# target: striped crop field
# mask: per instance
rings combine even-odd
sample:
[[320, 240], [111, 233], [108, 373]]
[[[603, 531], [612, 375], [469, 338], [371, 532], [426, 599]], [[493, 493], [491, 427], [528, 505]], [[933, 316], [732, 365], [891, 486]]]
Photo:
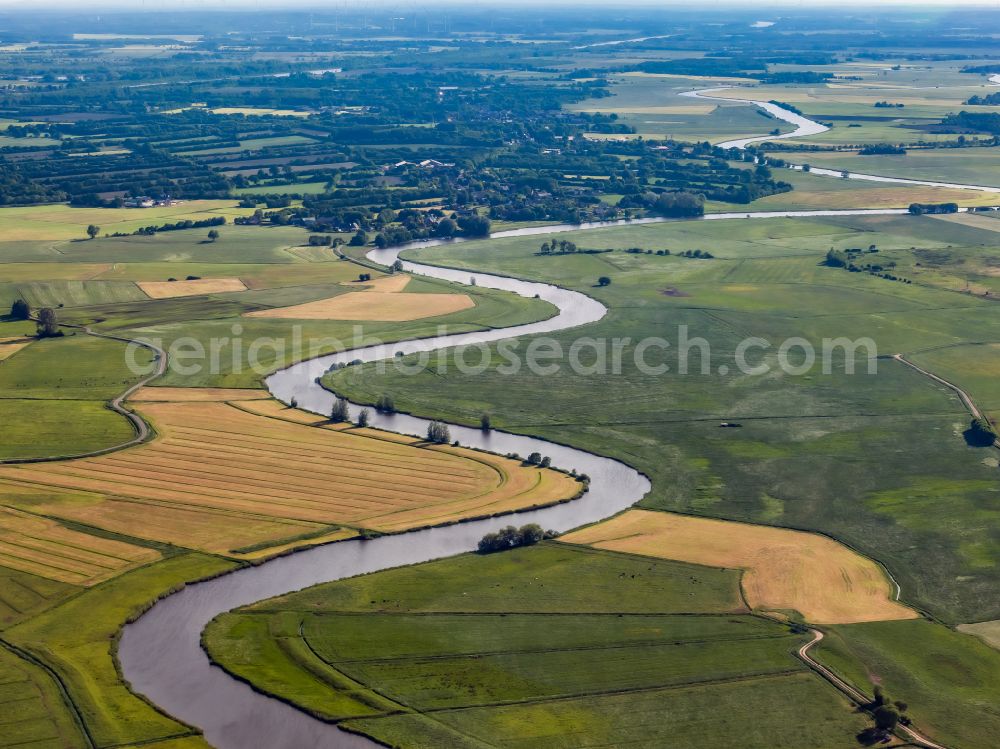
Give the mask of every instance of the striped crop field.
[[0, 565], [61, 582], [88, 587], [118, 574], [129, 568], [159, 559], [160, 555], [157, 551], [115, 540], [103, 538], [69, 529], [52, 520], [40, 517], [12, 508], [0, 507]]
[[553, 503], [576, 496], [581, 486], [576, 480], [553, 470], [523, 465], [518, 461], [450, 446], [429, 446], [421, 440], [330, 423], [265, 400], [236, 403], [141, 402], [137, 407], [155, 425], [159, 439], [139, 447], [90, 459], [0, 467], [0, 490], [10, 504], [30, 504], [37, 512], [81, 522], [128, 535], [222, 553], [288, 544], [295, 539], [326, 540], [342, 527], [395, 531]]

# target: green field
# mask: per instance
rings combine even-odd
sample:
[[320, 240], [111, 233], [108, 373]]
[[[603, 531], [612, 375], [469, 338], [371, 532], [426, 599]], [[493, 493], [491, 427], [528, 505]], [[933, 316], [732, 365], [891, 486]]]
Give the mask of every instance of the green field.
[[0, 645], [0, 743], [0, 747], [8, 748], [28, 746], [74, 749], [88, 747], [85, 738], [65, 706], [62, 695], [53, 679], [40, 667], [21, 658], [14, 652]]
[[[575, 111], [616, 112], [623, 123], [630, 125], [645, 138], [719, 142], [743, 136], [764, 135], [775, 129], [785, 133], [795, 129], [788, 124], [762, 113], [757, 108], [736, 103], [730, 104], [679, 96], [682, 92], [729, 84], [726, 79], [701, 79], [640, 74], [635, 73], [613, 77], [612, 97], [586, 100], [572, 106]], [[603, 137], [624, 137], [612, 135]]]
[[[744, 746], [761, 746], [790, 716], [783, 710], [755, 712], [764, 699], [787, 702], [791, 694], [811, 719], [800, 740], [816, 746], [837, 746], [862, 728], [864, 721], [791, 655], [805, 639], [776, 622], [746, 615], [738, 588], [738, 573], [545, 543], [539, 547], [486, 556], [469, 555], [323, 585], [222, 616], [207, 629], [205, 643], [214, 660], [259, 687], [392, 745], [462, 747], [493, 745], [531, 747], [555, 740], [557, 746], [590, 746], [626, 735], [637, 743], [656, 743], [674, 731], [698, 733], [707, 744], [733, 741], [744, 720], [755, 723]], [[718, 699], [731, 707], [730, 719], [692, 724], [691, 717]], [[677, 716], [677, 723], [653, 719], [664, 714]], [[625, 713], [650, 716], [630, 723]], [[768, 696], [745, 700], [747, 694]]]
[[[913, 203], [933, 203], [954, 202], [962, 206], [1000, 205], [1000, 192], [996, 193], [900, 184], [895, 185], [870, 181], [840, 179], [788, 169], [775, 170], [775, 178], [793, 185], [794, 189], [789, 192], [779, 193], [755, 200], [745, 206], [713, 201], [706, 202], [706, 211], [730, 213], [744, 210], [767, 211], [819, 209], [823, 210], [855, 208], [860, 205], [866, 208], [906, 208]], [[825, 165], [811, 153], [805, 154], [780, 154], [793, 163], [813, 163]], [[851, 167], [862, 172], [864, 163]]]
[[[476, 425], [481, 412], [492, 412], [494, 425], [580, 446], [625, 460], [652, 477], [654, 487], [643, 503], [646, 507], [823, 531], [884, 562], [902, 586], [904, 599], [954, 623], [996, 618], [1000, 612], [993, 591], [1000, 577], [995, 536], [994, 464], [989, 453], [967, 446], [961, 435], [969, 418], [954, 394], [890, 360], [881, 360], [873, 376], [859, 358], [857, 375], [845, 374], [842, 355], [828, 376], [817, 368], [800, 377], [778, 369], [773, 347], [763, 360], [772, 370], [760, 376], [736, 372], [734, 350], [746, 336], [759, 336], [776, 345], [790, 336], [804, 337], [820, 351], [822, 339], [871, 337], [880, 355], [969, 340], [968, 316], [975, 315], [977, 340], [1000, 337], [1000, 318], [989, 301], [915, 284], [907, 284], [821, 266], [827, 248], [877, 245], [881, 248], [943, 248], [992, 239], [992, 232], [934, 219], [890, 216], [798, 220], [683, 222], [579, 232], [573, 238], [579, 246], [709, 249], [717, 259], [703, 260], [619, 252], [557, 257], [536, 256], [539, 238], [516, 238], [420, 250], [420, 259], [553, 281], [599, 297], [611, 310], [598, 324], [553, 336], [566, 350], [580, 336], [610, 339], [627, 336], [621, 374], [575, 373], [567, 365], [548, 377], [523, 369], [514, 378], [497, 371], [505, 361], [495, 352], [490, 369], [479, 375], [462, 375], [449, 360], [447, 374], [434, 368], [417, 375], [377, 374], [369, 367], [344, 369], [328, 378], [334, 389], [368, 403], [387, 391], [400, 408]], [[672, 366], [668, 374], [644, 374], [635, 363], [633, 346], [645, 336], [663, 336], [672, 344], [665, 354], [651, 353], [648, 359]], [[702, 375], [700, 349], [693, 349], [689, 375], [677, 372], [681, 325], [710, 344], [709, 371]], [[739, 420], [742, 430], [719, 430], [720, 421]], [[611, 286], [594, 288], [598, 276], [609, 275]]]
[[217, 242], [207, 242], [207, 228], [161, 232], [151, 236], [135, 235], [120, 237], [103, 237], [92, 240], [75, 239], [59, 242], [0, 242], [0, 262], [46, 261], [50, 262], [97, 263], [157, 263], [161, 262], [230, 263], [277, 263], [302, 262], [288, 249], [307, 244], [308, 236], [302, 229], [294, 227], [268, 227], [233, 225], [218, 227], [221, 237]]
[[904, 178], [991, 186], [1000, 188], [1000, 180], [997, 176], [1000, 165], [1000, 155], [995, 148], [964, 148], [960, 149], [912, 150], [905, 155], [882, 155], [860, 156], [853, 152], [822, 152], [794, 155], [793, 161], [806, 161], [812, 165], [835, 169], [846, 169], [853, 172]]
[[[134, 434], [132, 426], [121, 416], [108, 409], [104, 403], [140, 379], [126, 368], [123, 343], [88, 336], [81, 334], [37, 341], [0, 363], [0, 415], [7, 437], [0, 448], [0, 459], [71, 455], [113, 446], [129, 440]], [[136, 356], [136, 362], [146, 367], [150, 360], [149, 352], [142, 350]]]
[[[130, 692], [122, 682], [114, 659], [115, 639], [125, 622], [157, 597], [186, 582], [215, 574], [232, 567], [232, 563], [219, 558], [190, 553], [180, 555], [135, 570], [96, 586], [33, 618], [4, 631], [3, 639], [26, 651], [55, 671], [84, 722], [87, 732], [99, 747], [139, 744], [192, 734], [191, 730], [154, 709], [149, 703]], [[58, 709], [52, 709], [53, 719], [61, 719]]]
[[970, 635], [958, 633], [928, 621], [906, 621], [835, 626], [815, 650], [817, 659], [871, 692], [871, 683], [876, 680], [892, 699], [905, 701], [909, 706], [908, 712], [920, 728], [952, 748], [974, 748], [992, 746], [1000, 730], [1000, 653]]

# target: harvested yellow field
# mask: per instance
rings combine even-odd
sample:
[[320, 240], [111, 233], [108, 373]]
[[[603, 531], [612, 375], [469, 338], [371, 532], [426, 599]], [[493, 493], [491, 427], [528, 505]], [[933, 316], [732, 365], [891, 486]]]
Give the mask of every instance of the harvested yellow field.
[[411, 276], [401, 273], [376, 277], [371, 280], [362, 282], [356, 281], [345, 282], [343, 285], [353, 287], [359, 287], [366, 291], [382, 292], [387, 293], [395, 293], [402, 292], [410, 282]]
[[149, 281], [136, 282], [139, 288], [151, 298], [156, 299], [183, 297], [217, 293], [246, 291], [247, 287], [239, 278], [206, 278], [202, 279], [167, 282]]
[[363, 292], [347, 294], [293, 306], [245, 313], [247, 317], [290, 319], [365, 321], [384, 321], [403, 322], [449, 314], [474, 307], [474, 301], [466, 294], [424, 294], [402, 293]]
[[817, 624], [839, 624], [917, 618], [917, 612], [893, 600], [894, 587], [877, 563], [822, 535], [757, 525], [639, 510], [632, 510], [610, 520], [562, 537], [565, 542], [716, 567], [744, 569], [742, 586], [748, 604], [755, 609], [778, 611], [796, 610], [809, 622]]
[[[0, 481], [0, 498], [14, 505], [22, 504], [35, 511], [140, 538], [171, 543], [178, 546], [216, 553], [230, 554], [244, 548], [255, 548], [262, 544], [266, 546], [280, 546], [297, 538], [332, 532], [326, 524], [262, 517], [255, 514], [202, 507], [190, 507], [169, 501], [161, 502], [94, 492], [75, 492], [55, 491], [50, 485]], [[81, 496], [88, 497], [90, 501], [80, 501]]]
[[174, 387], [144, 387], [131, 396], [130, 401], [138, 403], [147, 402], [220, 402], [254, 400], [267, 400], [271, 397], [267, 391], [254, 389], [226, 388], [196, 388]]
[[343, 284], [363, 289], [354, 293], [346, 294], [293, 306], [248, 312], [243, 316], [285, 319], [307, 319], [363, 321], [408, 321], [449, 314], [476, 306], [467, 294], [426, 294], [406, 293], [402, 291], [410, 281], [410, 276], [403, 274], [394, 274], [375, 278], [364, 283], [354, 282]]
[[[0, 482], [52, 496], [34, 498], [32, 507], [49, 515], [77, 520], [138, 537], [163, 540], [219, 553], [252, 546], [285, 544], [303, 535], [318, 536], [343, 525], [387, 531], [434, 524], [560, 501], [576, 495], [580, 484], [564, 474], [465, 449], [427, 446], [416, 438], [383, 439], [380, 432], [346, 427], [318, 428], [316, 416], [306, 415], [307, 424], [296, 420], [300, 413], [267, 400], [227, 404], [207, 402], [144, 402], [138, 407], [154, 424], [160, 437], [154, 442], [112, 454], [73, 461], [0, 467]], [[67, 493], [87, 493], [91, 501], [59, 499]]]
[[71, 530], [51, 520], [12, 508], [0, 506], [0, 565], [59, 581], [82, 586], [90, 586], [133, 567], [158, 559], [161, 555], [155, 550]]
[[0, 338], [0, 363], [31, 343], [34, 339], [26, 337], [9, 337], [7, 338]]

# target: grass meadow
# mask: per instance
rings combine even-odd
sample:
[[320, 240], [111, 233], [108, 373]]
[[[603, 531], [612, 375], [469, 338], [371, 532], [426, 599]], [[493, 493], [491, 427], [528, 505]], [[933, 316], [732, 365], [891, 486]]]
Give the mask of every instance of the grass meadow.
[[0, 647], [0, 747], [8, 748], [30, 746], [75, 749], [87, 747], [86, 739], [70, 713], [63, 706], [63, 698], [55, 681], [40, 667], [22, 658], [6, 647]]
[[[819, 344], [823, 338], [870, 336], [882, 355], [962, 342], [968, 338], [968, 318], [975, 315], [978, 340], [1000, 334], [1000, 319], [989, 300], [822, 266], [828, 247], [937, 248], [992, 239], [992, 232], [921, 218], [889, 216], [798, 220], [683, 222], [579, 232], [573, 238], [580, 247], [633, 247], [711, 250], [714, 260], [614, 253], [540, 258], [537, 237], [422, 249], [418, 256], [429, 261], [483, 268], [569, 285], [601, 299], [611, 310], [600, 323], [554, 336], [566, 348], [581, 335], [600, 338], [630, 337], [620, 374], [576, 374], [567, 367], [548, 377], [522, 371], [514, 378], [496, 371], [503, 361], [497, 352], [486, 372], [474, 376], [432, 368], [418, 375], [376, 374], [368, 367], [348, 368], [328, 378], [334, 389], [369, 403], [387, 391], [403, 409], [475, 424], [482, 412], [492, 412], [494, 426], [570, 443], [625, 460], [653, 477], [653, 489], [643, 502], [644, 507], [825, 532], [885, 564], [902, 586], [905, 601], [953, 623], [996, 618], [1000, 612], [991, 594], [1000, 578], [993, 534], [995, 460], [990, 452], [968, 446], [962, 436], [970, 418], [954, 394], [890, 360], [878, 359], [876, 375], [846, 373], [842, 356], [827, 376], [817, 370], [795, 377], [778, 370], [772, 351], [759, 361], [773, 366], [765, 375], [735, 372], [734, 349], [748, 335], [777, 343], [792, 335]], [[677, 350], [680, 324], [711, 344], [707, 372], [678, 373]], [[663, 336], [674, 343], [662, 356], [672, 370], [659, 376], [639, 372], [630, 347], [646, 336]], [[721, 421], [741, 422], [742, 429], [718, 429]], [[609, 287], [594, 286], [602, 274], [613, 279]], [[867, 373], [866, 359], [857, 360], [858, 370]]]
[[819, 152], [796, 156], [795, 161], [803, 160], [815, 166], [884, 176], [1000, 187], [1000, 180], [997, 176], [1000, 165], [1000, 157], [995, 148], [970, 148], [957, 149], [913, 150], [904, 155], [881, 155], [861, 156], [855, 151]]
[[115, 638], [123, 623], [157, 597], [185, 582], [217, 574], [232, 567], [233, 563], [217, 557], [186, 553], [143, 567], [100, 584], [22, 623], [3, 631], [3, 639], [53, 668], [81, 717], [87, 733], [95, 744], [102, 747], [147, 743], [193, 735], [192, 729], [177, 723], [131, 692], [121, 680], [114, 658]]
[[909, 707], [908, 712], [919, 727], [950, 747], [970, 748], [991, 746], [1000, 731], [1000, 652], [971, 635], [960, 633], [926, 620], [879, 622], [832, 627], [815, 651], [816, 658], [871, 694], [873, 682], [880, 684], [891, 699], [905, 701]]
[[[391, 745], [461, 747], [501, 744], [512, 747], [591, 745], [625, 737], [646, 745], [662, 742], [672, 732], [697, 730], [700, 742], [733, 742], [741, 722], [753, 723], [746, 746], [764, 746], [763, 736], [781, 735], [786, 715], [781, 709], [751, 714], [760, 699], [795, 703], [810, 715], [809, 726], [796, 738], [816, 746], [835, 746], [861, 729], [864, 721], [791, 655], [804, 639], [783, 624], [745, 614], [736, 572], [552, 544], [488, 556], [468, 555], [323, 585], [221, 616], [207, 630], [204, 643], [214, 660], [263, 689]], [[722, 700], [733, 711], [729, 719], [700, 720], [695, 717], [705, 706]]]

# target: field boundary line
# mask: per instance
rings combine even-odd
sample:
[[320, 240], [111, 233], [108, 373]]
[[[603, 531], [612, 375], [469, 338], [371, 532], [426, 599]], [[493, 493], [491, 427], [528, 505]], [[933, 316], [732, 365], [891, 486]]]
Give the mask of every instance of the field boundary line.
[[73, 720], [90, 749], [96, 749], [97, 745], [86, 724], [78, 707], [71, 697], [65, 685], [57, 673], [45, 663], [35, 657], [29, 652], [0, 637], [0, 645], [11, 652], [19, 658], [41, 669], [53, 682], [57, 687], [61, 698], [68, 708], [73, 717]]
[[781, 679], [808, 674], [808, 669], [795, 668], [725, 677], [715, 678], [649, 686], [620, 689], [589, 691], [552, 695], [543, 697], [447, 707], [420, 709], [418, 714], [428, 714], [454, 712], [462, 710], [543, 704], [598, 697], [612, 697], [622, 695], [638, 694], [661, 691], [670, 691], [758, 681], [766, 679]]
[[62, 327], [77, 328], [82, 329], [86, 335], [140, 346], [153, 352], [156, 365], [154, 372], [128, 387], [124, 391], [107, 402], [106, 406], [111, 410], [125, 417], [132, 427], [135, 433], [132, 439], [120, 444], [92, 451], [77, 454], [34, 458], [17, 458], [0, 460], [0, 465], [10, 465], [55, 462], [100, 456], [145, 443], [155, 435], [155, 429], [134, 410], [127, 408], [123, 404], [132, 394], [164, 374], [167, 364], [167, 353], [151, 342], [108, 334], [94, 332], [89, 326], [79, 326], [61, 323]]

